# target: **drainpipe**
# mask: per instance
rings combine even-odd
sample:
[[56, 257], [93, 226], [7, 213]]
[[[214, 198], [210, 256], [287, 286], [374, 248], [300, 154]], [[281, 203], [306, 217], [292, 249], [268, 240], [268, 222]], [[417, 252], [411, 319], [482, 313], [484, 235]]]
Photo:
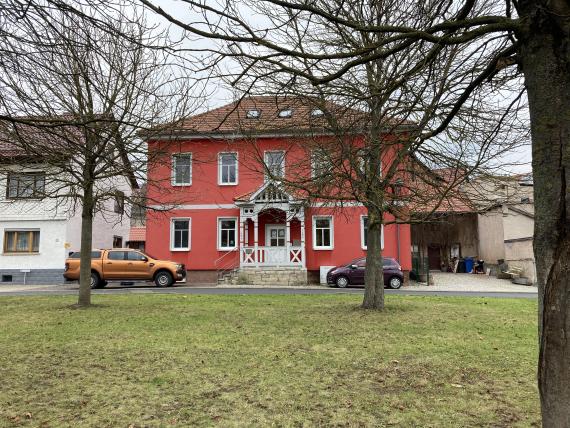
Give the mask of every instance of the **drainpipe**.
[[396, 223], [397, 242], [397, 260], [401, 265], [400, 258], [400, 230], [399, 225], [400, 224]]

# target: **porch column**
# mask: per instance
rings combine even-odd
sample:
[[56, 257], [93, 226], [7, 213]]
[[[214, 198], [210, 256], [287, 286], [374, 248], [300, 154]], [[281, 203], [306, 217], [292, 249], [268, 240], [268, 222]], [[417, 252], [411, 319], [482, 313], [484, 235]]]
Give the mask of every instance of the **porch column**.
[[253, 218], [254, 226], [254, 249], [255, 261], [256, 267], [259, 267], [259, 262], [258, 241], [258, 217], [256, 214]]
[[240, 216], [239, 231], [239, 245], [238, 245], [240, 256], [240, 268], [243, 264], [243, 260], [244, 248], [243, 250], [244, 244], [244, 234], [245, 220], [244, 218]]
[[290, 249], [291, 245], [290, 240], [290, 219], [286, 214], [286, 258], [285, 260], [288, 266], [291, 262], [290, 257]]
[[301, 243], [302, 265], [305, 269], [306, 265], [306, 259], [305, 238], [305, 229], [304, 214], [303, 214], [300, 219], [300, 223]]

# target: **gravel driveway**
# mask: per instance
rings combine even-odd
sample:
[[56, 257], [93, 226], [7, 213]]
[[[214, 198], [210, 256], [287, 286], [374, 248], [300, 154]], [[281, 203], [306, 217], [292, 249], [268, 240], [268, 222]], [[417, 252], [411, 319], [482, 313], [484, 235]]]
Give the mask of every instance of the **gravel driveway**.
[[433, 291], [476, 291], [499, 292], [522, 292], [537, 293], [537, 286], [527, 286], [514, 284], [509, 280], [500, 279], [491, 276], [460, 273], [431, 272], [434, 285], [428, 287], [424, 284], [411, 282], [409, 288], [425, 289]]

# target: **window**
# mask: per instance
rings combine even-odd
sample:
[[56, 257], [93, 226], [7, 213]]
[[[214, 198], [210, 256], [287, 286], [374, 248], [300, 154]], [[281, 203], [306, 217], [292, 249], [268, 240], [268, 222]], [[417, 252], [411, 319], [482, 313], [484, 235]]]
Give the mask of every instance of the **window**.
[[232, 250], [236, 248], [237, 244], [237, 218], [218, 218], [218, 250]]
[[251, 119], [259, 119], [261, 115], [261, 111], [257, 109], [251, 109], [246, 112], [246, 118]]
[[188, 251], [190, 248], [190, 218], [177, 218], [175, 219], [171, 219], [171, 242], [170, 247], [171, 251]]
[[[369, 173], [373, 173], [373, 171], [368, 171], [369, 164], [372, 160], [372, 155], [369, 150], [365, 149], [361, 149], [356, 152], [357, 160], [357, 165], [360, 172], [364, 175]], [[382, 162], [380, 161], [378, 168], [378, 174], [381, 178], [382, 174]]]
[[35, 199], [42, 198], [45, 192], [45, 173], [41, 172], [37, 172], [35, 173], [12, 173], [8, 175], [7, 199]]
[[[368, 232], [368, 216], [361, 216], [361, 243], [362, 249], [367, 250]], [[384, 227], [382, 224], [381, 231], [381, 249], [385, 248], [384, 247]]]
[[180, 154], [173, 155], [172, 160], [172, 185], [177, 186], [182, 186], [191, 185], [192, 181], [192, 153], [184, 153]]
[[237, 153], [219, 153], [219, 163], [218, 167], [219, 173], [218, 183], [221, 185], [233, 185], [237, 184], [238, 176]]
[[115, 193], [114, 206], [114, 212], [120, 214], [124, 214], [125, 198], [125, 194], [121, 191], [116, 191]]
[[144, 261], [148, 259], [143, 255], [143, 254], [136, 251], [130, 251], [128, 252], [127, 253], [127, 260], [132, 261]]
[[311, 154], [311, 162], [312, 178], [321, 178], [325, 176], [329, 173], [331, 169], [330, 160], [326, 152], [321, 149], [317, 149], [319, 150], [314, 150]]
[[278, 117], [281, 118], [291, 118], [292, 116], [292, 109], [288, 108], [289, 109], [284, 109], [279, 111], [278, 113]]
[[285, 161], [285, 153], [282, 151], [271, 151], [269, 152], [265, 152], [264, 158], [265, 166], [271, 177], [284, 177]]
[[[91, 258], [93, 259], [97, 259], [101, 258], [101, 252], [99, 251], [92, 251], [91, 254]], [[80, 259], [81, 253], [79, 252], [74, 252], [70, 254], [68, 258], [75, 259]]]
[[109, 251], [108, 255], [108, 259], [111, 260], [125, 260], [125, 251]]
[[333, 249], [333, 224], [331, 216], [313, 216], [313, 249], [317, 250], [328, 249]]
[[123, 243], [123, 239], [122, 236], [113, 236], [113, 241], [112, 248], [121, 248]]
[[16, 231], [5, 231], [4, 236], [4, 253], [38, 253], [39, 251], [40, 230], [18, 230]]

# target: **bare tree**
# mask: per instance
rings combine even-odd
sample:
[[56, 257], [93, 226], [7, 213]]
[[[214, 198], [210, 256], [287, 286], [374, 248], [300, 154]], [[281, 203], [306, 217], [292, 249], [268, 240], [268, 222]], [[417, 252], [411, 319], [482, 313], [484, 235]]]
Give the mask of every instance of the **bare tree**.
[[[564, 0], [547, 0], [461, 1], [399, 2], [401, 21], [387, 24], [374, 18], [381, 16], [372, 10], [385, 1], [350, 2], [320, 1], [315, 2], [271, 0], [251, 2], [225, 2], [218, 6], [205, 1], [186, 1], [192, 12], [203, 18], [185, 20], [173, 16], [150, 0], [140, 0], [145, 5], [192, 34], [217, 40], [225, 44], [227, 56], [249, 58], [253, 64], [271, 64], [283, 71], [302, 76], [317, 86], [342, 79], [358, 66], [394, 58], [413, 45], [425, 45], [426, 54], [418, 66], [431, 61], [443, 49], [456, 46], [472, 52], [470, 59], [480, 64], [462, 86], [447, 93], [447, 108], [439, 111], [438, 122], [431, 125], [431, 135], [437, 136], [447, 129], [470, 99], [494, 87], [500, 92], [512, 85], [519, 91], [524, 89], [528, 95], [533, 152], [533, 168], [536, 214], [534, 248], [538, 274], [540, 342], [539, 377], [543, 423], [547, 427], [570, 426], [570, 367], [567, 356], [570, 352], [570, 278], [567, 261], [570, 255], [569, 178], [570, 157], [568, 104], [570, 83], [568, 42], [570, 38], [570, 5]], [[369, 45], [354, 47], [348, 39], [343, 45], [331, 44], [328, 49], [316, 50], [293, 44], [283, 44], [279, 38], [272, 36], [280, 29], [272, 22], [277, 17], [295, 17], [300, 15], [308, 16], [310, 20], [321, 20], [350, 32], [363, 32], [372, 36]], [[373, 11], [369, 20], [352, 19], [347, 11], [369, 8]], [[332, 65], [316, 76], [310, 72], [319, 62], [329, 60]], [[318, 32], [312, 26], [299, 27], [299, 33], [304, 35]], [[293, 64], [298, 59], [306, 61], [307, 66], [301, 70]], [[256, 22], [252, 17], [257, 17], [260, 10], [265, 19]], [[450, 70], [463, 64], [451, 61]], [[496, 79], [512, 75], [513, 80]], [[438, 67], [434, 72], [443, 73]]]
[[[388, 49], [397, 46], [385, 33], [368, 31], [368, 27], [383, 26], [424, 25], [437, 19], [437, 4], [425, 6], [423, 15], [413, 3], [403, 9], [401, 2], [387, 1], [340, 6], [336, 1], [323, 2], [322, 7], [338, 7], [337, 18], [357, 22], [366, 28], [348, 27], [315, 14], [286, 8], [282, 13], [272, 13], [268, 4], [251, 3], [246, 7], [267, 16], [271, 31], [264, 44], [232, 43], [223, 54], [231, 58], [231, 63], [221, 73], [229, 83], [246, 94], [274, 94], [281, 108], [305, 108], [310, 105], [322, 114], [312, 118], [314, 131], [319, 128], [331, 137], [305, 140], [303, 144], [310, 153], [293, 166], [288, 166], [290, 173], [285, 177], [272, 177], [287, 188], [304, 194], [306, 199], [326, 200], [330, 207], [357, 201], [365, 206], [368, 213], [367, 264], [363, 308], [382, 309], [384, 305], [381, 234], [383, 224], [427, 221], [445, 200], [449, 202], [468, 175], [475, 172], [488, 174], [506, 166], [498, 159], [526, 142], [526, 129], [516, 121], [517, 114], [525, 105], [520, 92], [504, 95], [498, 100], [492, 88], [469, 97], [445, 127], [436, 132], [446, 114], [455, 107], [454, 93], [459, 92], [487, 64], [481, 60], [500, 47], [490, 41], [476, 49], [459, 46], [431, 46], [426, 43], [411, 44], [389, 56], [355, 64], [343, 74], [333, 79], [324, 79], [330, 71], [340, 66], [334, 52], [342, 52], [346, 46], [355, 51], [365, 51], [379, 45]], [[454, 168], [465, 172], [443, 183], [422, 165], [432, 168]], [[300, 55], [282, 54], [266, 46], [269, 38], [275, 45], [294, 48]], [[301, 172], [311, 170], [312, 165], [328, 165], [309, 176]], [[229, 28], [226, 37], [246, 37]], [[305, 100], [299, 107], [294, 104], [297, 99]], [[421, 214], [410, 217], [410, 209]], [[258, 153], [258, 159], [263, 165], [263, 155]], [[232, 12], [246, 14], [237, 8]], [[266, 175], [271, 170], [265, 165]]]
[[104, 211], [109, 205], [106, 201], [117, 201], [121, 213], [129, 202], [116, 183], [125, 182], [135, 188], [145, 179], [146, 163], [156, 161], [147, 157], [146, 145], [139, 136], [141, 129], [151, 134], [162, 122], [174, 120], [187, 112], [191, 81], [165, 48], [173, 42], [146, 22], [144, 15], [133, 15], [130, 22], [119, 16], [115, 19], [88, 8], [71, 11], [52, 3], [12, 1], [0, 7], [1, 28], [4, 35], [0, 42], [3, 59], [0, 69], [0, 107], [3, 121], [2, 136], [4, 143], [14, 150], [13, 164], [28, 162], [33, 159], [40, 164], [45, 172], [45, 181], [36, 190], [38, 198], [55, 198], [59, 207], [71, 210], [80, 210], [82, 219], [79, 306], [88, 306], [91, 302], [90, 288], [98, 286], [99, 280], [91, 271], [92, 226], [95, 213]]

